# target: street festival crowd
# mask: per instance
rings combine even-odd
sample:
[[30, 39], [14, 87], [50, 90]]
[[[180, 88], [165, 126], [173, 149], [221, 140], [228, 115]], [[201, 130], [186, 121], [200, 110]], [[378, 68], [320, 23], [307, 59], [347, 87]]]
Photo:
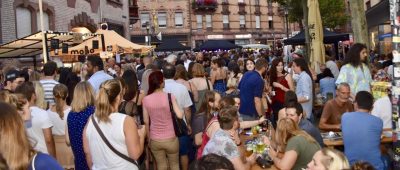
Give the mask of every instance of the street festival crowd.
[[[52, 169], [75, 169], [79, 170], [94, 169], [123, 169], [192, 170], [221, 169], [234, 170], [250, 169], [266, 160], [277, 169], [325, 169], [329, 170], [348, 169], [391, 169], [392, 158], [389, 144], [380, 144], [385, 129], [392, 129], [390, 99], [387, 94], [376, 100], [371, 91], [373, 81], [390, 82], [392, 78], [393, 66], [391, 54], [377, 54], [372, 51], [368, 52], [365, 45], [356, 43], [347, 49], [341, 60], [337, 60], [330, 50], [326, 52], [326, 64], [320, 64], [320, 74], [310, 68], [301, 49], [292, 50], [290, 56], [284, 56], [282, 51], [260, 50], [238, 50], [207, 52], [184, 52], [176, 54], [161, 54], [156, 57], [144, 56], [135, 58], [128, 56], [103, 60], [98, 56], [87, 56], [86, 61], [73, 63], [71, 68], [64, 68], [54, 61], [46, 62], [41, 70], [8, 66], [2, 68], [2, 88], [0, 95], [0, 169]], [[338, 134], [343, 140], [343, 145], [335, 148], [327, 147], [323, 140]], [[242, 140], [245, 135], [251, 140]]]

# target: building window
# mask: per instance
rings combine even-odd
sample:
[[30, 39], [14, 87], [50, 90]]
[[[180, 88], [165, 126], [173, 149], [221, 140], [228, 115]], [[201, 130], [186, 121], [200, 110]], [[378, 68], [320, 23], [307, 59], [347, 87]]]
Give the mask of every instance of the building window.
[[223, 28], [225, 29], [229, 28], [229, 16], [227, 15], [223, 15]]
[[210, 15], [206, 15], [206, 26], [207, 28], [211, 28], [212, 26], [212, 16]]
[[17, 32], [17, 38], [21, 38], [30, 35], [32, 32], [32, 24], [31, 11], [26, 8], [18, 7], [17, 9], [16, 7]]
[[158, 13], [158, 24], [159, 28], [166, 28], [167, 24], [167, 18], [166, 13]]
[[260, 16], [255, 16], [256, 28], [259, 29], [260, 27]]
[[259, 0], [255, 0], [255, 5], [260, 5], [260, 1]]
[[273, 29], [273, 17], [272, 16], [268, 16], [268, 21], [269, 29]]
[[175, 13], [175, 26], [178, 27], [182, 27], [183, 25], [183, 13], [182, 12], [179, 12]]
[[146, 28], [146, 23], [149, 22], [150, 24], [150, 17], [149, 13], [142, 13], [140, 14], [141, 26], [142, 28]]
[[245, 28], [245, 15], [241, 15], [239, 16], [240, 28]]
[[[44, 30], [47, 31], [45, 30], [50, 30], [49, 25], [50, 21], [49, 23], [49, 17], [48, 13], [44, 12], [43, 13], [43, 20]], [[40, 14], [40, 12], [37, 12], [37, 31], [41, 30]]]
[[202, 15], [196, 15], [197, 24], [197, 28], [200, 29], [202, 29]]

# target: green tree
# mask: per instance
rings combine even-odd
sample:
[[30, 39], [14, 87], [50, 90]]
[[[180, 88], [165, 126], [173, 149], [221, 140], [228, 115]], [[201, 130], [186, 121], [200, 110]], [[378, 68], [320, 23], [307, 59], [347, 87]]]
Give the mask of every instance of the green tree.
[[342, 26], [346, 24], [349, 19], [349, 17], [345, 12], [346, 9], [344, 0], [319, 0], [320, 9], [323, 26], [332, 29], [338, 26]]
[[368, 35], [368, 29], [364, 7], [364, 1], [362, 0], [351, 0], [350, 3], [351, 15], [352, 31], [353, 29], [354, 41], [356, 43], [365, 43], [368, 49], [370, 47]]
[[[332, 29], [338, 26], [342, 26], [346, 24], [349, 19], [349, 17], [345, 12], [346, 8], [345, 7], [345, 2], [342, 0], [319, 0], [320, 10], [323, 26]], [[290, 22], [296, 22], [302, 25], [302, 21], [304, 17], [303, 12], [302, 0], [273, 0], [281, 5], [289, 8], [289, 15], [288, 17]]]

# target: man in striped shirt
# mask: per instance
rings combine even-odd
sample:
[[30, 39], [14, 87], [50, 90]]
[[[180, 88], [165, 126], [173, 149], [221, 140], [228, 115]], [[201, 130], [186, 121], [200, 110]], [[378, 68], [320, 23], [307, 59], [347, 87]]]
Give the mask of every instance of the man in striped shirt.
[[56, 71], [57, 69], [57, 65], [55, 62], [51, 61], [50, 61], [45, 64], [43, 69], [44, 75], [44, 76], [40, 81], [41, 85], [43, 86], [44, 92], [45, 101], [50, 104], [53, 104], [54, 102], [53, 87], [58, 84], [60, 83], [55, 80]]

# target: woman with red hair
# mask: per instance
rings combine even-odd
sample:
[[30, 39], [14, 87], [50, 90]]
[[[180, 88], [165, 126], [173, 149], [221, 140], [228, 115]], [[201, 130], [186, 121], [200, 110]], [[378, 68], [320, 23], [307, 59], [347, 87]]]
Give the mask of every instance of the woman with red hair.
[[[146, 129], [149, 135], [149, 143], [150, 149], [154, 156], [157, 163], [157, 169], [160, 170], [175, 169], [179, 169], [179, 142], [174, 130], [171, 114], [168, 98], [168, 93], [163, 92], [164, 84], [165, 86], [163, 75], [161, 71], [154, 71], [149, 75], [148, 82], [149, 87], [148, 94], [143, 100], [143, 116]], [[179, 108], [175, 98], [171, 93], [171, 100], [173, 107], [175, 113], [178, 118], [183, 118], [183, 112]]]

